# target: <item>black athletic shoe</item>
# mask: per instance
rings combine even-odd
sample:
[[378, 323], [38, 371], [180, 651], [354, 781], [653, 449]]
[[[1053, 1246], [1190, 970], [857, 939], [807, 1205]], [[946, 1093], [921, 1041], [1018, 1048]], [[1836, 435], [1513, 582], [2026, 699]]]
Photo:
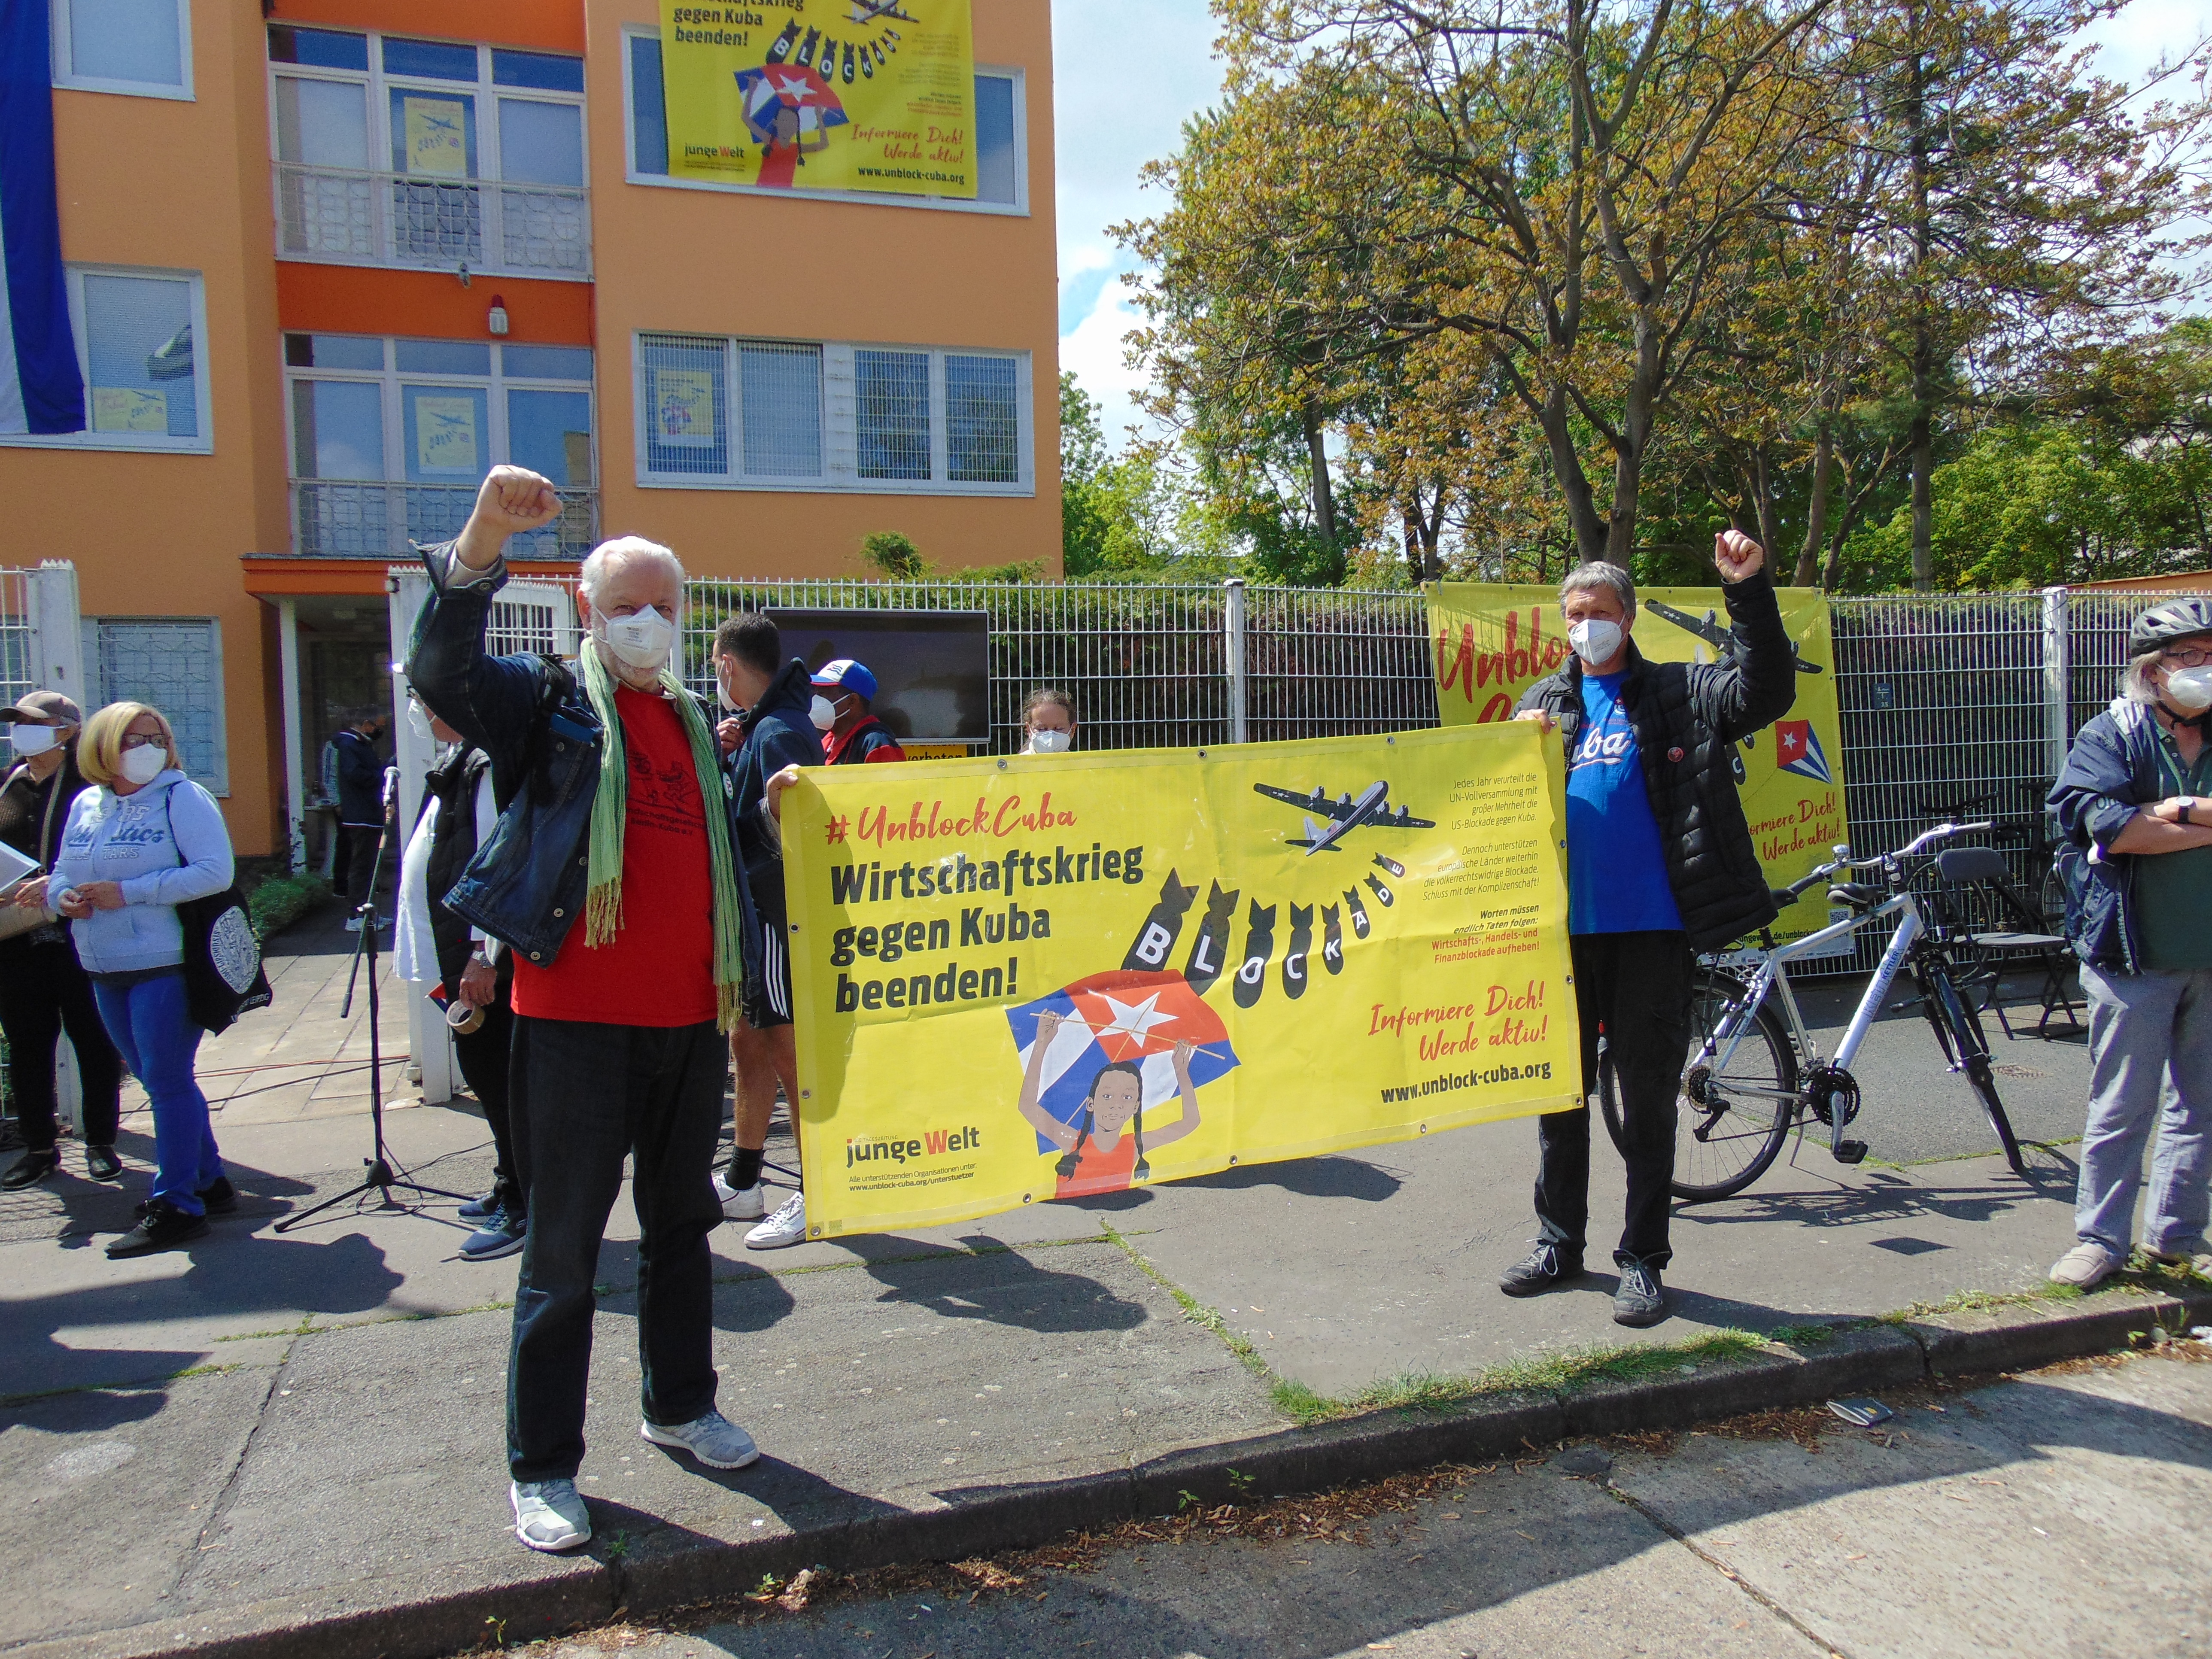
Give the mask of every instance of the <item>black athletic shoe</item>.
[[1653, 1326], [1668, 1317], [1668, 1309], [1658, 1269], [1632, 1257], [1620, 1260], [1620, 1278], [1614, 1302], [1614, 1321], [1620, 1325], [1638, 1328]]
[[1584, 1271], [1580, 1254], [1568, 1254], [1549, 1241], [1539, 1241], [1527, 1258], [1516, 1264], [1501, 1277], [1498, 1286], [1504, 1294], [1518, 1297], [1536, 1295], [1580, 1278]]
[[112, 1182], [120, 1178], [125, 1166], [111, 1146], [88, 1145], [86, 1148], [86, 1164], [88, 1177], [97, 1182]]
[[105, 1254], [111, 1259], [122, 1259], [167, 1250], [208, 1235], [210, 1228], [205, 1217], [188, 1214], [163, 1200], [153, 1200], [135, 1227], [107, 1247]]
[[[227, 1214], [235, 1211], [238, 1202], [238, 1194], [227, 1176], [219, 1176], [215, 1182], [196, 1193], [208, 1215]], [[134, 1209], [134, 1215], [142, 1219], [149, 1215], [155, 1200], [149, 1198], [138, 1203]]]
[[41, 1181], [58, 1169], [61, 1160], [58, 1152], [50, 1150], [46, 1152], [28, 1151], [14, 1164], [0, 1176], [0, 1190], [15, 1191], [27, 1188]]

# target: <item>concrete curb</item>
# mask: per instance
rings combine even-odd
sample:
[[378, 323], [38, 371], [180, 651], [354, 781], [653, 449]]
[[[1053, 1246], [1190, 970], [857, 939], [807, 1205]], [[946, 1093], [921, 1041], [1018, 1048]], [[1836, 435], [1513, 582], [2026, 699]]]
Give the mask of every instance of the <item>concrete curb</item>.
[[782, 1578], [817, 1563], [849, 1572], [904, 1562], [967, 1559], [1174, 1511], [1185, 1490], [1210, 1504], [1318, 1490], [1445, 1462], [1491, 1460], [1566, 1438], [1671, 1427], [1958, 1375], [2027, 1369], [2122, 1347], [2138, 1332], [2212, 1321], [2212, 1291], [2174, 1295], [2106, 1294], [2077, 1304], [2034, 1304], [1843, 1328], [1814, 1346], [1689, 1366], [1673, 1377], [1489, 1398], [1441, 1412], [1378, 1411], [1353, 1419], [1193, 1449], [1119, 1470], [988, 1492], [937, 1508], [878, 1514], [756, 1540], [720, 1540], [679, 1531], [647, 1535], [620, 1562], [544, 1558], [520, 1563], [514, 1583], [455, 1590], [448, 1582], [390, 1583], [387, 1602], [372, 1610], [332, 1607], [343, 1592], [170, 1616], [120, 1630], [3, 1648], [9, 1659], [426, 1659], [483, 1644], [496, 1631], [511, 1644], [617, 1616], [647, 1617], [736, 1595], [770, 1573]]

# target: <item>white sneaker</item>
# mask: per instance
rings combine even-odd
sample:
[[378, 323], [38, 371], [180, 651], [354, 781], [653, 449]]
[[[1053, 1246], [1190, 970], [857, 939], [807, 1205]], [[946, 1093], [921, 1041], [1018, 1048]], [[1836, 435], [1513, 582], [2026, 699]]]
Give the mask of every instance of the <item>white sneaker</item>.
[[765, 1209], [762, 1187], [757, 1181], [750, 1188], [742, 1190], [732, 1188], [721, 1171], [715, 1170], [712, 1177], [714, 1191], [726, 1218], [733, 1221], [756, 1221], [762, 1218]]
[[746, 1233], [744, 1243], [751, 1249], [773, 1249], [791, 1246], [805, 1240], [807, 1228], [805, 1196], [801, 1192], [793, 1194], [772, 1215]]
[[550, 1553], [570, 1549], [588, 1542], [592, 1534], [587, 1511], [572, 1479], [532, 1483], [511, 1483], [510, 1499], [515, 1519], [515, 1532], [518, 1539], [533, 1550]]
[[714, 1410], [690, 1423], [673, 1426], [656, 1425], [648, 1421], [641, 1422], [641, 1437], [655, 1444], [687, 1450], [701, 1463], [717, 1469], [736, 1469], [757, 1462], [758, 1452], [750, 1435]]
[[2085, 1240], [2074, 1246], [2051, 1268], [2047, 1276], [2052, 1282], [2084, 1290], [2092, 1288], [2125, 1264], [2123, 1257], [2117, 1255], [2099, 1243]]

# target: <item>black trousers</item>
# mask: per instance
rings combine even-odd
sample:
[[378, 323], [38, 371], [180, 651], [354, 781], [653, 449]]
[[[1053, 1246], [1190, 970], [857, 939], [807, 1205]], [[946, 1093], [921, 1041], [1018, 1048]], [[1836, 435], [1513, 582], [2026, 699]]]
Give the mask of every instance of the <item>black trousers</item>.
[[[1570, 942], [1580, 1018], [1581, 1059], [1585, 1102], [1597, 1088], [1599, 1036], [1603, 1034], [1613, 1062], [1621, 1109], [1627, 1184], [1626, 1223], [1614, 1261], [1633, 1257], [1662, 1269], [1671, 1261], [1668, 1231], [1680, 1079], [1690, 1038], [1692, 954], [1680, 930], [1574, 935]], [[1540, 1163], [1534, 1204], [1544, 1237], [1572, 1255], [1583, 1253], [1587, 1224], [1591, 1111], [1583, 1108], [1540, 1117]]]
[[0, 1030], [4, 1030], [19, 1124], [28, 1151], [50, 1152], [58, 1135], [56, 1066], [58, 1038], [65, 1029], [77, 1056], [82, 1095], [84, 1141], [90, 1146], [112, 1146], [118, 1136], [122, 1061], [96, 1008], [90, 981], [67, 939], [33, 943], [21, 937], [0, 943]]
[[530, 1211], [514, 1315], [507, 1395], [508, 1456], [516, 1482], [574, 1478], [585, 1449], [584, 1426], [600, 1242], [620, 1185], [625, 1154], [632, 1157], [633, 1200], [640, 1227], [638, 1323], [644, 1416], [657, 1425], [683, 1425], [713, 1410], [718, 1378], [712, 1364], [712, 1256], [708, 1239], [723, 1217], [709, 1177], [720, 1127], [729, 1049], [715, 1023], [657, 1029], [517, 1017], [513, 1064], [515, 1146]]
[[379, 826], [345, 826], [345, 890], [351, 905], [356, 908], [370, 899], [372, 881], [377, 882], [380, 892], [390, 892], [396, 884], [398, 872], [395, 867], [396, 853], [389, 854], [384, 859], [380, 878], [378, 874], [378, 853], [386, 845], [386, 835]]
[[526, 1206], [523, 1191], [516, 1175], [517, 1164], [511, 1123], [509, 1085], [514, 1020], [503, 988], [499, 998], [485, 1008], [483, 1023], [473, 1033], [453, 1035], [455, 1056], [465, 1083], [483, 1109], [495, 1149], [495, 1193], [497, 1201], [513, 1214], [520, 1214]]

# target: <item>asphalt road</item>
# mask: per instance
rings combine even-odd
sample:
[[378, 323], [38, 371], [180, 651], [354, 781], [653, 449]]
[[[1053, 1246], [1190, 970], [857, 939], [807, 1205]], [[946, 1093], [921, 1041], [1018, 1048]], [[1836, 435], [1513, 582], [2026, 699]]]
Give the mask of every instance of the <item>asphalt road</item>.
[[1909, 1659], [2042, 1654], [2143, 1659], [2207, 1652], [2204, 1564], [2212, 1529], [2212, 1347], [2193, 1343], [2163, 1356], [2078, 1363], [1978, 1389], [1938, 1387], [1894, 1400], [1898, 1415], [1876, 1431], [1853, 1430], [1817, 1411], [1772, 1414], [1706, 1432], [1572, 1447], [1477, 1471], [1437, 1471], [1346, 1497], [1298, 1501], [1182, 1531], [1167, 1521], [1103, 1545], [1023, 1559], [828, 1586], [825, 1598], [795, 1613], [769, 1607], [684, 1633], [626, 1628], [593, 1632], [540, 1650], [550, 1659], [696, 1659], [773, 1654], [780, 1659], [1316, 1659], [1386, 1652], [1408, 1659], [1593, 1659], [1636, 1654]]

